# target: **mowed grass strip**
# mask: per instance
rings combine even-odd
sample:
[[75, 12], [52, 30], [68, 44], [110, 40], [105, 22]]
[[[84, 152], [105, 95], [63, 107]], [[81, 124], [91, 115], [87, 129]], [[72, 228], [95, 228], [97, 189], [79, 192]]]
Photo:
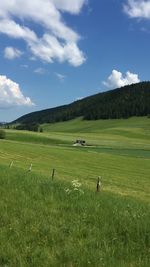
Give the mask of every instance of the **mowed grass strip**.
[[51, 266], [68, 267], [102, 267], [148, 267], [150, 262], [149, 254], [150, 246], [150, 226], [149, 222], [150, 216], [149, 204], [130, 198], [104, 191], [100, 193], [88, 189], [82, 184], [80, 188], [82, 192], [74, 189], [71, 181], [66, 182], [60, 179], [52, 181], [48, 178], [37, 173], [30, 173], [15, 167], [10, 169], [0, 163], [0, 193], [1, 197], [0, 206], [0, 267], [17, 267], [47, 267]]

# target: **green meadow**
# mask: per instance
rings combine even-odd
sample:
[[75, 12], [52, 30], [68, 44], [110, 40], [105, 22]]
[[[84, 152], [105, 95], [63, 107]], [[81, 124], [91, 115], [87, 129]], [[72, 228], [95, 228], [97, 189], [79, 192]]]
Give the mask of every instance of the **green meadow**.
[[[5, 267], [56, 267], [88, 267], [146, 267], [150, 266], [150, 119], [145, 117], [139, 117], [122, 120], [109, 120], [85, 121], [81, 118], [66, 122], [42, 125], [44, 133], [36, 133], [24, 131], [18, 131], [11, 129], [6, 131], [6, 140], [0, 140], [0, 234], [0, 266]], [[83, 147], [74, 147], [73, 144], [76, 139], [86, 140], [87, 146]], [[102, 192], [96, 193], [97, 176], [101, 176]], [[53, 181], [51, 177], [53, 168], [56, 174]], [[32, 172], [27, 171], [32, 163]], [[9, 167], [13, 160], [13, 166]]]

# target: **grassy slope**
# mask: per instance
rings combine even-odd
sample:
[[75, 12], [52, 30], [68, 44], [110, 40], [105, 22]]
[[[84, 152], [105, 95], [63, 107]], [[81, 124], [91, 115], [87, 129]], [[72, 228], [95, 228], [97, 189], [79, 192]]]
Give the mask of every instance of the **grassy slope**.
[[127, 120], [119, 119], [121, 120], [107, 120], [89, 121], [85, 121], [81, 119], [72, 120], [72, 121], [53, 124], [44, 124], [43, 126], [44, 130], [51, 133], [55, 133], [55, 137], [59, 138], [62, 134], [64, 139], [70, 140], [71, 142], [73, 138], [80, 137], [86, 139], [88, 144], [103, 145], [107, 142], [107, 147], [112, 140], [112, 147], [114, 142], [114, 147], [117, 140], [116, 146], [118, 147], [120, 143], [118, 142], [123, 142], [127, 147], [129, 144], [130, 148], [133, 144], [140, 146], [140, 139], [142, 142], [142, 147], [145, 143], [147, 148], [147, 142], [150, 138], [150, 119], [144, 117], [134, 118], [134, 117]]
[[24, 142], [28, 142], [46, 144], [71, 144], [78, 138], [82, 138], [86, 140], [88, 144], [93, 145], [97, 145], [109, 147], [121, 147], [129, 148], [136, 147], [142, 148], [146, 147], [146, 149], [150, 147], [150, 143], [148, 142], [150, 138], [150, 119], [144, 117], [134, 118], [134, 117], [127, 120], [119, 119], [121, 120], [107, 120], [89, 121], [85, 121], [81, 118], [70, 121], [60, 123], [48, 124], [43, 124], [44, 133], [33, 133], [24, 131], [18, 132], [20, 131], [9, 130], [7, 134], [7, 139], [12, 140], [16, 140]]
[[61, 122], [52, 124], [43, 124], [45, 130], [55, 132], [87, 132], [95, 132], [104, 131], [107, 129], [120, 128], [120, 127], [124, 129], [127, 128], [133, 128], [148, 129], [150, 130], [150, 122], [149, 118], [145, 117], [133, 117], [128, 119], [124, 119], [98, 120], [92, 121], [82, 120], [82, 118], [77, 118], [77, 119], [65, 122]]
[[[1, 223], [4, 228], [1, 233], [3, 242], [0, 266], [63, 266], [74, 267], [78, 266], [135, 267], [148, 267], [149, 230], [149, 197], [150, 191], [149, 187], [150, 151], [150, 119], [144, 118], [132, 118], [127, 120], [95, 121], [91, 122], [83, 121], [79, 119], [64, 123], [59, 123], [52, 125], [44, 125], [44, 133], [40, 134], [25, 132], [8, 131], [6, 140], [0, 141], [0, 162], [1, 174], [0, 185], [2, 219]], [[78, 179], [82, 182], [85, 195], [78, 199], [73, 194], [69, 200], [63, 188], [70, 187], [73, 179]], [[95, 147], [81, 148], [76, 148], [69, 145], [79, 136]], [[98, 174], [102, 176], [103, 191], [99, 196], [95, 195], [95, 185]], [[56, 168], [55, 185], [50, 184], [51, 168]], [[26, 170], [33, 162], [33, 174], [27, 174]], [[14, 159], [14, 166], [11, 170], [7, 166]], [[24, 226], [26, 230], [25, 240], [18, 242], [24, 235]], [[13, 230], [12, 237], [9, 227], [18, 230]], [[18, 252], [20, 256], [17, 263]], [[21, 219], [17, 216], [21, 213]], [[7, 246], [5, 240], [9, 240]], [[13, 241], [15, 245], [11, 248]], [[53, 239], [48, 242], [48, 238]], [[13, 257], [13, 263], [10, 262]], [[56, 191], [56, 196], [53, 191]]]
[[[56, 168], [58, 177], [69, 180], [76, 178], [81, 179], [84, 183], [93, 188], [95, 185], [95, 180], [98, 175], [102, 175], [105, 190], [126, 194], [144, 199], [147, 199], [149, 192], [149, 178], [150, 150], [150, 119], [144, 118], [132, 118], [127, 120], [93, 121], [83, 121], [79, 119], [64, 123], [59, 123], [51, 125], [43, 125], [44, 133], [35, 133], [9, 130], [7, 134], [8, 141], [1, 142], [0, 159], [7, 164], [13, 159], [16, 166], [20, 167], [27, 168], [32, 161], [33, 169], [50, 176], [51, 168]], [[83, 138], [90, 144], [94, 144], [95, 146], [82, 149], [70, 146], [75, 139], [80, 137]], [[132, 183], [134, 186], [132, 189]]]
[[149, 234], [150, 230], [148, 205], [135, 200], [110, 193], [104, 192], [97, 194], [84, 188], [84, 194], [77, 191], [72, 190], [70, 194], [65, 193], [65, 188], [73, 189], [71, 185], [64, 182], [52, 181], [44, 176], [33, 173], [26, 173], [18, 169], [14, 168], [10, 170], [0, 165], [1, 170], [0, 189], [1, 198], [0, 205], [0, 224], [1, 228], [0, 235], [0, 267], [7, 267], [47, 267], [51, 266], [64, 267], [88, 267], [99, 267], [103, 266], [108, 267], [149, 267]]

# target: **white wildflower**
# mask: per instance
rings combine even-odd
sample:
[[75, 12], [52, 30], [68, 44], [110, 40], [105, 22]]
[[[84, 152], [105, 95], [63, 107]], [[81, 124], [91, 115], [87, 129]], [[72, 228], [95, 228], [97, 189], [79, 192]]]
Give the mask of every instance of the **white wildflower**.
[[73, 180], [72, 183], [73, 186], [77, 188], [81, 187], [82, 184], [77, 180]]
[[70, 194], [71, 190], [68, 188], [64, 190], [66, 191], [65, 192], [68, 194]]
[[74, 191], [78, 191], [78, 187], [77, 189], [75, 186]]
[[84, 192], [81, 188], [81, 184], [82, 185], [78, 180], [73, 180], [72, 183], [72, 187], [71, 188], [67, 188], [63, 190], [68, 194], [73, 193], [71, 192], [75, 191], [81, 194], [84, 194]]

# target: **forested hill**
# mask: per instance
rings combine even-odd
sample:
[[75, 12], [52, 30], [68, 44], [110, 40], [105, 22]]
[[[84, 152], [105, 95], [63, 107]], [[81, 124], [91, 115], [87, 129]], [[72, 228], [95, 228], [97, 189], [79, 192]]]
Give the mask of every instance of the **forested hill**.
[[103, 119], [126, 118], [133, 116], [145, 116], [150, 114], [150, 82], [142, 82], [137, 84], [134, 84], [117, 89], [105, 92], [90, 96], [78, 101], [76, 101], [68, 105], [61, 106], [36, 112], [30, 113], [21, 117], [13, 122], [22, 123], [49, 123], [68, 120], [73, 119], [82, 115], [84, 119], [91, 120]]

